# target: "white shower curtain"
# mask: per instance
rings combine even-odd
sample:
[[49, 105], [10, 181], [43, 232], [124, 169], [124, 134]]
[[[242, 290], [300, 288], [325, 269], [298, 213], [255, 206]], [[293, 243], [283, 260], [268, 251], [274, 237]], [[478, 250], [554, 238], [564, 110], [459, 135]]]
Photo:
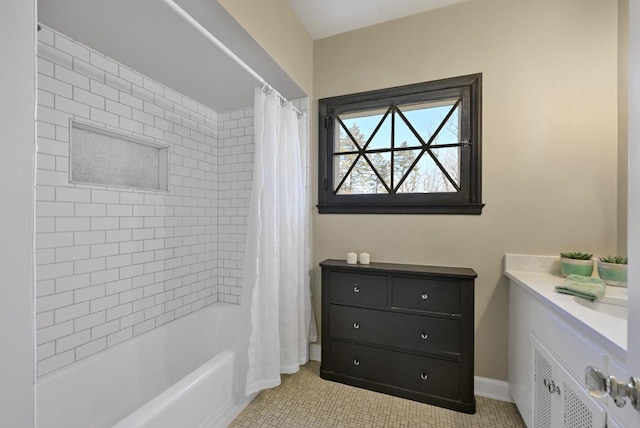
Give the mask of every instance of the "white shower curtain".
[[254, 174], [245, 250], [244, 285], [252, 290], [251, 307], [252, 330], [249, 345], [249, 367], [246, 386], [246, 395], [280, 384], [280, 373], [296, 373], [301, 365], [308, 361], [310, 328], [316, 326], [311, 324], [308, 163], [306, 116], [299, 118], [291, 103], [287, 102], [274, 90], [266, 86], [255, 90], [255, 139]]

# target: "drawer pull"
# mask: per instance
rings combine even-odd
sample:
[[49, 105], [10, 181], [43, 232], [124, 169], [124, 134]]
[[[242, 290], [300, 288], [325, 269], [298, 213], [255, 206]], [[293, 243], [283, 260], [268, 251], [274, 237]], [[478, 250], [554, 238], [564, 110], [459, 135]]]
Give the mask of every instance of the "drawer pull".
[[426, 380], [428, 379], [428, 375], [426, 373], [422, 373], [420, 376], [420, 377], [422, 380]]
[[354, 322], [353, 324], [353, 328], [355, 329], [359, 329], [360, 327], [359, 323], [358, 322]]
[[358, 359], [354, 359], [353, 362], [354, 366], [359, 366], [360, 364], [359, 360]]
[[422, 293], [421, 295], [421, 299], [423, 300], [427, 300], [428, 298], [428, 294], [426, 293]]
[[421, 339], [425, 340], [428, 339], [428, 334], [424, 333], [421, 334]]
[[359, 293], [360, 291], [359, 286], [358, 288], [358, 284], [355, 284], [353, 290], [355, 293]]

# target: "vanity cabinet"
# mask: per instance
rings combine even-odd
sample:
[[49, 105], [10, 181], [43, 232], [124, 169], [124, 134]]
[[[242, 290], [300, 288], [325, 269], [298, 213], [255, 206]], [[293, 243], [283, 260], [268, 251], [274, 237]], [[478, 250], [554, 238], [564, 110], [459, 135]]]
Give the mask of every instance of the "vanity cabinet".
[[322, 358], [320, 374], [322, 378], [469, 413], [475, 413], [473, 365], [474, 361], [474, 280], [477, 275], [472, 269], [462, 268], [380, 263], [365, 265], [350, 265], [342, 260], [326, 260], [320, 263], [322, 270]]
[[[528, 428], [584, 428], [625, 427], [625, 412], [632, 410], [631, 404], [619, 410], [609, 398], [594, 398], [586, 390], [584, 384], [584, 373], [587, 366], [599, 367], [608, 373], [616, 373], [615, 367], [621, 364], [611, 347], [602, 342], [597, 335], [590, 334], [588, 329], [578, 320], [565, 314], [562, 308], [547, 301], [521, 283], [511, 279], [509, 291], [509, 390]], [[565, 295], [563, 299], [575, 299]], [[620, 367], [617, 372], [626, 372]]]

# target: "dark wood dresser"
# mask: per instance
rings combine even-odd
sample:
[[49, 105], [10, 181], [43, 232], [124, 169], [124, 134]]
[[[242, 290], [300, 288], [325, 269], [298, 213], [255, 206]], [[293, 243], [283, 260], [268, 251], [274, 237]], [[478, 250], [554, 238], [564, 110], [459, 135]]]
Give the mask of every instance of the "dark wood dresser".
[[475, 413], [474, 382], [474, 280], [477, 276], [474, 270], [466, 268], [379, 263], [349, 265], [343, 260], [326, 260], [319, 264], [322, 268], [322, 357], [320, 374], [322, 378], [468, 413]]

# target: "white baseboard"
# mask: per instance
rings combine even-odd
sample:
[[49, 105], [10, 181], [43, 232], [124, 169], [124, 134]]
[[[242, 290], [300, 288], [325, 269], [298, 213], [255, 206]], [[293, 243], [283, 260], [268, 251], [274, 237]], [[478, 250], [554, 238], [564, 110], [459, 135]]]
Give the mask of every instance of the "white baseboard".
[[310, 343], [309, 348], [309, 356], [310, 360], [317, 361], [321, 361], [321, 345], [318, 343]]
[[[474, 379], [475, 386], [474, 390], [474, 394], [480, 396], [501, 401], [513, 403], [513, 400], [509, 392], [509, 387], [508, 382], [494, 379], [475, 376]], [[321, 345], [318, 343], [311, 343], [309, 346], [309, 352], [310, 360], [317, 361], [321, 361]]]
[[494, 379], [475, 376], [474, 379], [475, 386], [474, 391], [475, 395], [497, 400], [513, 403], [513, 400], [510, 394], [508, 382]]

